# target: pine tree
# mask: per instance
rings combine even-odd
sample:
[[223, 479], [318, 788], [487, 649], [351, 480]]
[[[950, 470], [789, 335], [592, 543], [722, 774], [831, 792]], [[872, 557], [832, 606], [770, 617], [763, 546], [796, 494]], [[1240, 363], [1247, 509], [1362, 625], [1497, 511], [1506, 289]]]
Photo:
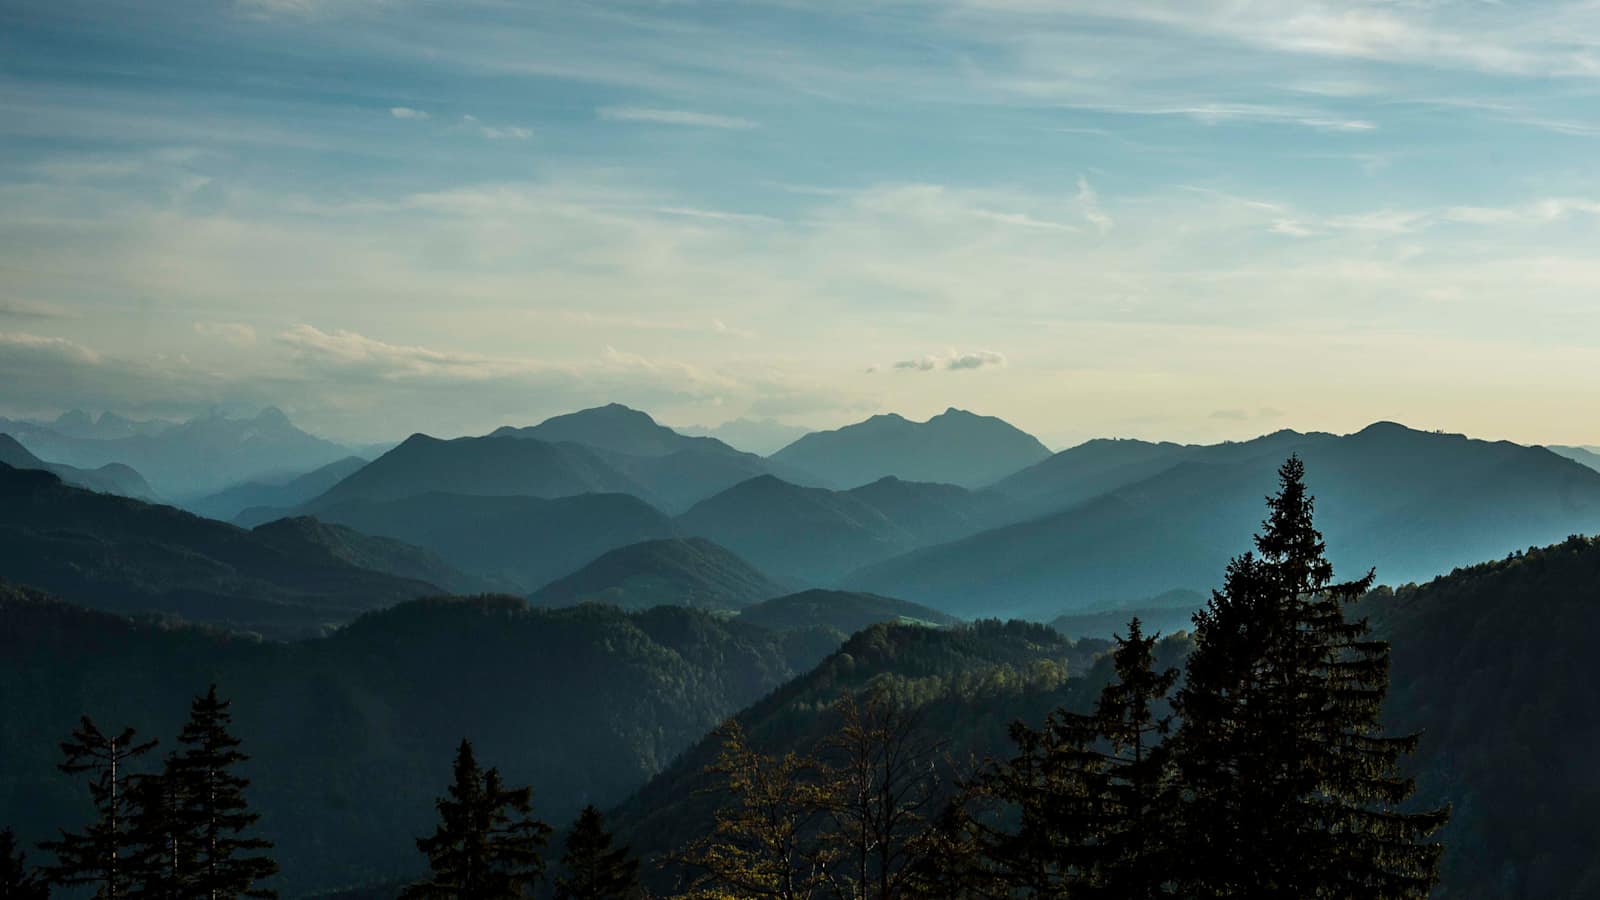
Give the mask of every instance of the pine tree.
[[1110, 780], [1105, 756], [1093, 748], [1098, 731], [1094, 717], [1056, 709], [1037, 730], [1016, 721], [1010, 728], [1010, 737], [1017, 746], [1017, 755], [981, 776], [981, 791], [1010, 808], [1015, 824], [1010, 830], [983, 829], [983, 850], [999, 880], [1031, 896], [1043, 898], [1079, 897], [1100, 883], [1100, 841], [1106, 827]]
[[1155, 671], [1155, 649], [1159, 635], [1145, 636], [1137, 616], [1129, 622], [1127, 638], [1118, 637], [1113, 657], [1116, 679], [1103, 689], [1092, 724], [1106, 750], [1106, 805], [1095, 859], [1100, 885], [1084, 895], [1131, 900], [1165, 897], [1171, 869], [1168, 840], [1172, 823], [1173, 786], [1168, 774], [1167, 755], [1161, 741], [1169, 731], [1173, 716], [1160, 714], [1177, 679], [1177, 670]]
[[1279, 494], [1268, 499], [1269, 512], [1252, 552], [1229, 564], [1223, 586], [1196, 617], [1195, 648], [1186, 667], [1186, 683], [1175, 701], [1182, 723], [1170, 744], [1185, 790], [1181, 826], [1184, 897], [1423, 898], [1436, 883], [1440, 846], [1427, 840], [1446, 819], [1447, 809], [1409, 815], [1399, 809], [1414, 785], [1398, 774], [1398, 760], [1415, 748], [1418, 736], [1384, 737], [1378, 723], [1388, 679], [1388, 645], [1370, 638], [1365, 620], [1345, 622], [1343, 607], [1369, 589], [1374, 575], [1338, 584], [1313, 521], [1313, 502], [1304, 485], [1304, 466], [1296, 456], [1281, 466]]
[[1004, 879], [1040, 897], [1143, 899], [1167, 896], [1170, 866], [1168, 849], [1174, 792], [1161, 740], [1169, 730], [1172, 717], [1161, 709], [1178, 676], [1175, 670], [1155, 671], [1156, 636], [1146, 637], [1135, 617], [1112, 655], [1115, 679], [1102, 690], [1095, 712], [1087, 715], [1057, 708], [1038, 731], [1016, 723], [1011, 732], [1020, 753], [986, 775], [980, 788], [1016, 811], [1015, 830], [989, 829], [984, 850]]
[[639, 862], [631, 857], [629, 847], [613, 847], [614, 838], [606, 829], [601, 813], [592, 804], [583, 809], [567, 837], [561, 864], [565, 873], [555, 881], [555, 900], [626, 900], [640, 895]]
[[213, 900], [239, 897], [274, 898], [277, 892], [257, 884], [279, 871], [276, 862], [257, 851], [271, 850], [272, 842], [244, 835], [261, 817], [249, 810], [243, 791], [250, 783], [233, 769], [250, 758], [239, 750], [241, 741], [230, 733], [230, 701], [221, 700], [213, 684], [206, 695], [193, 699], [189, 718], [178, 739], [184, 749], [172, 759], [156, 790], [162, 800], [175, 806], [165, 837], [193, 842], [192, 850], [180, 845], [167, 861], [179, 870], [192, 859], [192, 877], [177, 876], [184, 884], [181, 896]]
[[14, 831], [10, 827], [0, 830], [0, 900], [46, 900], [49, 896], [49, 886], [28, 868], [26, 854], [18, 846]]
[[102, 733], [88, 716], [84, 716], [69, 740], [60, 745], [66, 760], [58, 767], [67, 774], [90, 774], [89, 788], [96, 818], [80, 833], [62, 832], [59, 840], [42, 843], [40, 847], [56, 855], [56, 864], [44, 869], [50, 883], [72, 887], [94, 885], [96, 900], [117, 900], [127, 897], [134, 882], [136, 863], [128, 857], [131, 843], [128, 814], [132, 806], [129, 790], [131, 761], [152, 749], [157, 741], [138, 742], [134, 728], [126, 728], [114, 736]]
[[135, 883], [129, 900], [181, 900], [195, 895], [196, 857], [201, 842], [200, 823], [193, 814], [188, 782], [178, 772], [177, 756], [169, 755], [160, 774], [137, 776], [130, 785], [132, 808], [129, 815], [131, 841], [133, 845], [132, 862], [136, 869]]
[[432, 877], [406, 888], [403, 898], [438, 898], [442, 900], [508, 900], [522, 897], [544, 877], [545, 865], [542, 854], [552, 830], [548, 824], [532, 818], [532, 788], [505, 788], [497, 769], [481, 770], [470, 743], [463, 738], [454, 762], [454, 782], [436, 804], [441, 820], [433, 836], [417, 839], [417, 848], [428, 857]]

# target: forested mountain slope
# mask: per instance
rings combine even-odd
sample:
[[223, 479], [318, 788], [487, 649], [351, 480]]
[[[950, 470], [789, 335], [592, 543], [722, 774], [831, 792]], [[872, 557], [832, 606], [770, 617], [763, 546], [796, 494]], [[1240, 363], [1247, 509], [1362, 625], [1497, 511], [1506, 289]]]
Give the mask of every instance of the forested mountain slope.
[[0, 821], [14, 824], [26, 841], [48, 837], [80, 820], [82, 787], [56, 769], [58, 746], [84, 713], [111, 729], [134, 724], [143, 735], [171, 738], [194, 696], [214, 682], [233, 703], [236, 731], [251, 757], [249, 798], [284, 867], [276, 885], [287, 897], [345, 885], [410, 878], [420, 865], [412, 838], [432, 830], [434, 806], [457, 742], [469, 736], [485, 763], [499, 766], [510, 784], [533, 784], [538, 814], [556, 823], [568, 821], [584, 803], [617, 803], [726, 717], [812, 666], [832, 648], [799, 634], [781, 636], [691, 610], [662, 608], [631, 615], [603, 605], [536, 611], [514, 597], [419, 601], [367, 616], [330, 637], [295, 643], [259, 642], [221, 632], [140, 622], [72, 606], [26, 590], [0, 585], [0, 802]]
[[[85, 605], [121, 612], [158, 612], [174, 614], [190, 620], [277, 635], [308, 634], [347, 621], [365, 611], [443, 591], [436, 584], [358, 566], [351, 555], [314, 541], [289, 543], [168, 507], [66, 486], [53, 474], [0, 466], [0, 578], [70, 595]], [[389, 545], [387, 567], [394, 571], [406, 549]]]

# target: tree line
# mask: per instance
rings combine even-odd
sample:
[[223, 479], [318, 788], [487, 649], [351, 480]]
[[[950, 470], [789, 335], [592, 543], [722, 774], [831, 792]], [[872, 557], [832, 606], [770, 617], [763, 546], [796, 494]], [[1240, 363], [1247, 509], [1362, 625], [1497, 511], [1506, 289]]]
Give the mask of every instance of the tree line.
[[[1373, 575], [1337, 583], [1315, 521], [1300, 459], [1287, 460], [1254, 548], [1229, 563], [1222, 586], [1195, 617], [1194, 647], [1182, 670], [1156, 668], [1156, 642], [1134, 618], [1111, 652], [1113, 676], [1088, 714], [1058, 709], [1037, 725], [1013, 723], [1011, 756], [960, 767], [910, 705], [883, 690], [844, 695], [833, 708], [835, 726], [814, 751], [760, 752], [736, 721], [722, 726], [720, 753], [707, 771], [718, 803], [710, 832], [691, 838], [661, 861], [670, 895], [703, 900], [900, 900], [950, 898], [1423, 898], [1437, 885], [1442, 847], [1435, 838], [1450, 810], [1412, 808], [1413, 782], [1399, 771], [1419, 736], [1385, 734], [1379, 719], [1388, 687], [1389, 647], [1344, 610], [1371, 587]], [[155, 747], [130, 730], [104, 734], [86, 717], [63, 748], [65, 772], [87, 775], [96, 818], [82, 830], [40, 845], [56, 862], [30, 870], [10, 832], [0, 832], [0, 900], [43, 900], [51, 886], [93, 886], [96, 898], [272, 898], [270, 844], [248, 834], [257, 817], [249, 812], [235, 767], [246, 759], [229, 730], [228, 704], [213, 689], [192, 704], [190, 720], [158, 773], [129, 775], [129, 764]], [[550, 880], [545, 857], [554, 829], [534, 815], [530, 788], [507, 786], [462, 739], [434, 833], [415, 841], [430, 874], [399, 892], [403, 900], [508, 900], [552, 892], [558, 900], [622, 900], [645, 897], [638, 860], [610, 834], [598, 809], [587, 807], [568, 831], [558, 877]]]
[[1193, 648], [1182, 669], [1156, 669], [1155, 642], [1134, 618], [1112, 652], [1113, 676], [1089, 714], [1059, 708], [1038, 725], [1013, 724], [1011, 757], [983, 762], [945, 784], [938, 745], [887, 695], [840, 701], [838, 729], [812, 755], [757, 753], [736, 723], [724, 727], [722, 752], [710, 770], [723, 802], [711, 833], [674, 854], [683, 895], [696, 898], [899, 900], [913, 898], [1295, 898], [1423, 898], [1438, 884], [1442, 846], [1435, 838], [1450, 810], [1412, 808], [1413, 783], [1399, 768], [1420, 736], [1386, 734], [1379, 721], [1388, 686], [1389, 647], [1371, 636], [1365, 619], [1347, 620], [1344, 608], [1371, 589], [1373, 574], [1337, 583], [1315, 520], [1301, 460], [1292, 457], [1279, 470], [1280, 483], [1252, 549], [1229, 563], [1222, 586], [1195, 617]]

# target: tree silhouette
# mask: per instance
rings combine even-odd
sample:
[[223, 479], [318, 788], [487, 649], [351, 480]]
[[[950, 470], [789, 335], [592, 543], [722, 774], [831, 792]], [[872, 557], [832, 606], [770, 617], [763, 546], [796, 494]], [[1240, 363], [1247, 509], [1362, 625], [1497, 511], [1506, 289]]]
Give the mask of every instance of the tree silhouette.
[[401, 895], [406, 898], [438, 898], [442, 900], [508, 900], [522, 897], [545, 876], [545, 864], [542, 854], [552, 830], [548, 824], [532, 818], [532, 788], [505, 788], [497, 769], [481, 770], [476, 760], [470, 742], [461, 740], [454, 763], [454, 781], [436, 804], [441, 820], [432, 836], [416, 839], [418, 849], [429, 858], [431, 878], [408, 887]]
[[49, 884], [39, 878], [28, 867], [26, 854], [18, 845], [14, 831], [10, 827], [0, 830], [0, 900], [47, 900], [49, 893]]
[[133, 900], [179, 900], [193, 895], [197, 854], [200, 842], [198, 823], [190, 813], [189, 784], [176, 773], [176, 756], [168, 755], [161, 774], [136, 776], [130, 784], [131, 809], [129, 818], [133, 863], [136, 867], [135, 883], [130, 895]]
[[192, 860], [192, 873], [183, 894], [208, 900], [242, 897], [273, 898], [277, 892], [256, 885], [279, 871], [275, 861], [258, 852], [271, 849], [272, 842], [244, 835], [260, 818], [250, 811], [243, 792], [250, 782], [234, 770], [250, 758], [239, 750], [241, 741], [231, 734], [231, 701], [220, 700], [214, 684], [204, 696], [193, 698], [189, 718], [178, 739], [183, 749], [170, 760], [158, 789], [166, 806], [174, 811], [167, 830], [173, 841], [186, 841], [193, 849], [180, 844], [169, 851], [169, 860], [177, 870]]
[[1280, 467], [1280, 491], [1268, 500], [1269, 512], [1252, 552], [1230, 562], [1223, 586], [1196, 617], [1195, 646], [1175, 705], [1182, 720], [1171, 747], [1185, 791], [1181, 827], [1184, 897], [1425, 897], [1437, 880], [1440, 846], [1427, 839], [1447, 819], [1447, 809], [1409, 815], [1398, 807], [1413, 791], [1413, 782], [1398, 775], [1398, 759], [1415, 748], [1418, 736], [1384, 737], [1378, 722], [1388, 680], [1388, 644], [1370, 639], [1366, 621], [1345, 622], [1343, 607], [1369, 589], [1374, 574], [1338, 584], [1313, 521], [1313, 502], [1304, 485], [1304, 464], [1295, 456]]
[[606, 829], [602, 815], [592, 804], [582, 810], [565, 841], [565, 850], [561, 862], [563, 874], [555, 880], [555, 900], [624, 900], [640, 896], [639, 862], [631, 857], [628, 847], [613, 847], [614, 837]]
[[128, 895], [138, 866], [128, 857], [131, 843], [128, 816], [131, 807], [129, 762], [152, 749], [157, 741], [138, 742], [134, 728], [126, 728], [114, 735], [104, 734], [87, 715], [83, 717], [69, 740], [60, 745], [66, 760], [58, 767], [67, 774], [90, 774], [89, 789], [96, 817], [81, 833], [62, 830], [60, 839], [43, 843], [40, 847], [54, 854], [57, 862], [44, 870], [50, 883], [73, 887], [93, 885], [95, 900], [118, 900]]

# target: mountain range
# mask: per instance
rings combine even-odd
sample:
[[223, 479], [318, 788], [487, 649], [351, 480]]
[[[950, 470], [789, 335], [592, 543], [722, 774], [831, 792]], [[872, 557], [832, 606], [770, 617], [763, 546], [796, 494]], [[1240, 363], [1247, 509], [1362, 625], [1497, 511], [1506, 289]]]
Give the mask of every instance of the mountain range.
[[31, 452], [50, 462], [91, 469], [113, 463], [129, 465], [143, 476], [158, 495], [171, 498], [197, 498], [239, 483], [283, 473], [300, 473], [350, 456], [350, 450], [296, 428], [282, 411], [269, 407], [250, 419], [211, 415], [161, 427], [154, 424], [102, 427], [108, 417], [103, 414], [92, 429], [72, 428], [69, 434], [29, 422], [10, 433]]
[[47, 471], [59, 477], [64, 483], [98, 492], [147, 499], [152, 496], [151, 489], [139, 473], [127, 466], [116, 463], [110, 463], [91, 470], [42, 461], [9, 435], [0, 432], [0, 463], [19, 469]]
[[[960, 615], [1021, 615], [1047, 617], [1064, 612], [1122, 607], [1175, 589], [1204, 590], [1215, 584], [1223, 564], [1252, 534], [1261, 498], [1271, 491], [1277, 465], [1291, 452], [1302, 456], [1335, 564], [1352, 576], [1376, 565], [1379, 579], [1391, 583], [1424, 580], [1471, 561], [1502, 554], [1509, 548], [1548, 543], [1572, 534], [1600, 532], [1600, 473], [1543, 449], [1408, 429], [1391, 423], [1379, 423], [1350, 436], [1282, 432], [1244, 443], [1155, 451], [1171, 465], [1149, 476], [1151, 449], [1128, 441], [1121, 444], [1138, 463], [1109, 469], [1122, 477], [1149, 475], [1079, 503], [1074, 493], [1082, 479], [1071, 465], [1060, 465], [1049, 480], [1032, 474], [1040, 494], [1061, 483], [1077, 505], [865, 567], [841, 580], [844, 586], [906, 598]], [[1102, 452], [1089, 459], [1095, 469], [1108, 469]]]
[[[301, 530], [293, 535], [282, 525], [257, 533], [167, 507], [71, 487], [49, 472], [20, 470], [0, 463], [0, 577], [66, 595], [87, 606], [120, 612], [173, 614], [194, 621], [277, 636], [314, 633], [366, 611], [421, 596], [445, 593], [444, 587], [416, 577], [426, 572], [443, 572], [420, 551], [345, 530]], [[471, 582], [451, 577], [458, 587]], [[365, 567], [381, 564], [392, 572]]]
[[712, 427], [698, 425], [686, 426], [677, 426], [673, 429], [684, 435], [716, 438], [738, 449], [764, 456], [769, 456], [809, 433], [809, 429], [784, 423], [770, 418], [748, 418], [740, 417]]
[[255, 510], [254, 518], [264, 518], [270, 515], [267, 511], [284, 514], [326, 492], [336, 484], [366, 465], [368, 460], [359, 456], [350, 456], [301, 474], [285, 475], [235, 484], [213, 494], [184, 502], [183, 507], [198, 514], [224, 521], [233, 521], [246, 510]]
[[982, 487], [1049, 457], [1051, 452], [1038, 440], [1002, 420], [953, 408], [922, 423], [914, 422], [896, 414], [877, 415], [859, 423], [834, 430], [809, 433], [771, 456], [772, 460], [816, 475], [827, 483], [846, 488], [860, 486], [891, 475], [910, 481], [947, 483], [970, 488]]

